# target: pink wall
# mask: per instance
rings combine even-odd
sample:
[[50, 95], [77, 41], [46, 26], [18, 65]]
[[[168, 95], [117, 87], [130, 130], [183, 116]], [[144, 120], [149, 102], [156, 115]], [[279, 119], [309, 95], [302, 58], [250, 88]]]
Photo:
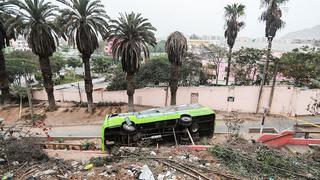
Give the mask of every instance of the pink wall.
[[[243, 86], [235, 87], [229, 86], [231, 87], [179, 87], [177, 94], [177, 104], [186, 104], [191, 103], [191, 93], [199, 93], [198, 102], [203, 105], [210, 107], [215, 110], [226, 111], [236, 110], [242, 112], [254, 113], [256, 109], [257, 101], [259, 90], [259, 86]], [[308, 104], [312, 102], [311, 97], [315, 97], [320, 96], [320, 89], [312, 90], [305, 90], [297, 88], [282, 86], [278, 86], [275, 90], [273, 102], [271, 109], [270, 108], [272, 114], [295, 115], [306, 115], [310, 113], [306, 109]], [[142, 89], [136, 89], [134, 96], [134, 102], [139, 105], [158, 106], [160, 107], [165, 106], [166, 93], [165, 88], [146, 88]], [[95, 103], [102, 102], [127, 102], [127, 95], [126, 91], [102, 91], [93, 91], [93, 99]], [[70, 90], [55, 90], [55, 100], [66, 101], [78, 101], [80, 100], [78, 91]], [[263, 112], [263, 107], [267, 106], [271, 87], [266, 87], [263, 92], [261, 101], [260, 112]], [[38, 100], [47, 100], [45, 91], [34, 91], [33, 94], [34, 98]], [[227, 102], [228, 96], [235, 96], [235, 102]], [[86, 102], [86, 94], [82, 91], [81, 96], [83, 102]], [[169, 105], [170, 101], [170, 89], [167, 98]]]

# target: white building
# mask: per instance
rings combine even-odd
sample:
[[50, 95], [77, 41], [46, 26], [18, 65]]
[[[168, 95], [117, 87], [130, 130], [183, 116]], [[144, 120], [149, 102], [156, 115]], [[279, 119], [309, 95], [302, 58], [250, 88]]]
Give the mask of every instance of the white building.
[[11, 47], [12, 47], [14, 51], [29, 51], [31, 50], [28, 45], [27, 41], [23, 39], [17, 39], [16, 41], [12, 40], [11, 43]]

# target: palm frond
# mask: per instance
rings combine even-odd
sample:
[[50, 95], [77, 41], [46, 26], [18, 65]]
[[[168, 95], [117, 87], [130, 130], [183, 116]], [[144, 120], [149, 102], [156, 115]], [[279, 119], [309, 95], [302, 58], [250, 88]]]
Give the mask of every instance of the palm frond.
[[261, 3], [261, 7], [265, 7], [267, 9], [265, 10], [264, 10], [259, 18], [259, 20], [264, 22], [266, 23], [265, 32], [265, 36], [271, 40], [276, 36], [277, 31], [281, 29], [285, 26], [285, 22], [281, 19], [282, 15], [282, 11], [280, 7], [280, 5], [284, 4], [289, 1], [287, 0], [262, 0]]
[[100, 0], [57, 0], [67, 6], [67, 8], [60, 10], [61, 16], [57, 20], [68, 38], [69, 44], [76, 44], [78, 49], [80, 53], [86, 56], [90, 56], [99, 46], [98, 40], [98, 36], [104, 37], [107, 35], [109, 26], [108, 23], [109, 16], [107, 15], [103, 5]]
[[53, 19], [57, 16], [57, 11], [58, 7], [50, 2], [43, 0], [9, 0], [8, 3], [15, 7], [15, 12], [16, 22], [8, 26], [8, 30], [14, 31], [16, 33], [23, 35], [27, 40], [29, 46], [35, 54], [41, 57], [47, 57], [52, 55], [56, 50], [56, 45], [58, 42], [58, 38], [61, 33], [61, 29], [54, 25]]
[[116, 20], [111, 20], [110, 31], [107, 40], [113, 42], [112, 47], [112, 52], [115, 59], [121, 59], [123, 71], [127, 72], [132, 74], [138, 71], [140, 66], [140, 62], [145, 58], [149, 58], [149, 52], [148, 45], [155, 46], [156, 42], [154, 31], [156, 30], [148, 21], [148, 20], [143, 18], [140, 13], [137, 14], [133, 13], [128, 14], [120, 14], [120, 17]]
[[224, 35], [226, 39], [227, 37], [227, 43], [230, 48], [234, 48], [233, 47], [239, 31], [245, 26], [245, 23], [243, 21], [239, 21], [239, 17], [240, 18], [245, 15], [245, 6], [241, 4], [233, 3], [235, 4], [227, 5], [225, 8], [225, 15], [226, 29]]
[[169, 35], [169, 36], [167, 39], [165, 46], [166, 52], [167, 52], [169, 61], [178, 65], [181, 65], [184, 58], [186, 54], [188, 48], [187, 44], [187, 40], [181, 32], [177, 31], [176, 31]]

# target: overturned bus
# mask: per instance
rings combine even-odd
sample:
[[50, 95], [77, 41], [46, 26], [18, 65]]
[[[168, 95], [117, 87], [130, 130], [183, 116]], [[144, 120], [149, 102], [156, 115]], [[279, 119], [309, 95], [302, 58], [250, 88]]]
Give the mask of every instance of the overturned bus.
[[168, 106], [170, 107], [156, 108], [138, 112], [124, 113], [107, 115], [102, 127], [102, 148], [103, 150], [116, 144], [119, 145], [132, 145], [138, 142], [146, 140], [153, 140], [174, 139], [175, 143], [184, 143], [199, 139], [199, 137], [204, 136], [212, 137], [214, 132], [215, 120], [215, 112], [210, 108], [197, 104], [188, 104], [190, 105]]

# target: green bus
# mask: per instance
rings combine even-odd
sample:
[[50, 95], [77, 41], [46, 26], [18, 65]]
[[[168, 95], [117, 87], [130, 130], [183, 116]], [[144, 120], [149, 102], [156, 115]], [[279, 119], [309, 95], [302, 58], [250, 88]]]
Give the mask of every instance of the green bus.
[[215, 112], [210, 108], [197, 104], [187, 104], [189, 105], [168, 106], [168, 107], [149, 109], [144, 111], [107, 115], [102, 127], [102, 149], [104, 149], [115, 144], [122, 144], [130, 145], [143, 140], [162, 140], [166, 138], [174, 138], [176, 143], [184, 142], [190, 140], [191, 135], [193, 140], [203, 136], [207, 136], [212, 137], [214, 132], [215, 120]]

